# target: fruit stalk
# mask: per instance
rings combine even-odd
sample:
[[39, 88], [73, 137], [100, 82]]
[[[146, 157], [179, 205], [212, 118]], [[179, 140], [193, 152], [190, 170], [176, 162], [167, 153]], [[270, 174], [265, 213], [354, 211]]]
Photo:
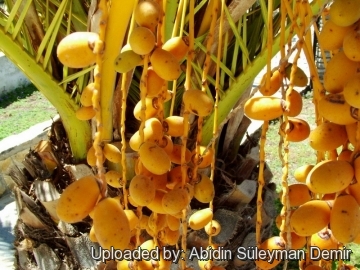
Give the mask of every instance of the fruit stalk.
[[[102, 69], [102, 64], [104, 48], [102, 43], [105, 38], [106, 28], [107, 27], [106, 23], [100, 23], [99, 28], [99, 40], [97, 46], [98, 46], [96, 54], [96, 66], [94, 70], [94, 89], [93, 93], [92, 100], [93, 107], [96, 113], [95, 117], [96, 123], [96, 131], [94, 135], [93, 146], [95, 150], [97, 172], [102, 185], [101, 191], [101, 195], [104, 199], [106, 197], [107, 189], [107, 183], [105, 179], [105, 170], [103, 166], [103, 150], [101, 145], [102, 141], [101, 138], [103, 130], [102, 119], [102, 112], [100, 103], [101, 87], [102, 75], [101, 77]], [[98, 5], [98, 7], [102, 12], [100, 21], [106, 22], [108, 18], [107, 5], [105, 0], [101, 0]]]
[[266, 133], [268, 129], [269, 125], [269, 121], [264, 121], [262, 128], [260, 140], [260, 150], [259, 154], [260, 158], [259, 170], [258, 181], [257, 202], [256, 225], [256, 241], [257, 247], [260, 247], [261, 243], [261, 237], [262, 217], [262, 207], [263, 203], [262, 198], [262, 194], [263, 188], [265, 184], [264, 176], [265, 162], [265, 151]]

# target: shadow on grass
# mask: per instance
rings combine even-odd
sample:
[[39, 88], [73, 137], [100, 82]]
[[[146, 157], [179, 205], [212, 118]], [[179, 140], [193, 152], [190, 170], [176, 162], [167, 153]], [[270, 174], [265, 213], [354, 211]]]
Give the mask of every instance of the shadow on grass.
[[29, 85], [21, 87], [18, 88], [12, 91], [5, 94], [0, 95], [0, 108], [5, 108], [14, 102], [20, 99], [24, 99], [30, 96], [36, 91], [38, 91], [36, 87], [32, 84], [29, 84]]

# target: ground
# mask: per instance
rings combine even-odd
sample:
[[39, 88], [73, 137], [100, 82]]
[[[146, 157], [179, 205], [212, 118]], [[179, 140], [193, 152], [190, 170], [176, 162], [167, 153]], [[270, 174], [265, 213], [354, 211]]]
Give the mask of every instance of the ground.
[[27, 129], [36, 124], [50, 119], [55, 116], [57, 112], [51, 104], [33, 85], [31, 85], [17, 89], [5, 95], [0, 96], [0, 121], [1, 125], [0, 132], [0, 140], [1, 140], [11, 135], [17, 134]]

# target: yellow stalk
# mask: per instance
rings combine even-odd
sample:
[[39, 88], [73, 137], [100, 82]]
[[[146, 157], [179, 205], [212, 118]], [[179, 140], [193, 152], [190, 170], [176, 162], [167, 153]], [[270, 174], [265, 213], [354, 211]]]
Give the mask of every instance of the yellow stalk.
[[143, 142], [144, 142], [144, 133], [145, 121], [146, 113], [145, 115], [146, 107], [146, 103], [147, 83], [147, 77], [148, 69], [149, 55], [145, 55], [144, 60], [144, 65], [140, 84], [141, 84], [140, 88], [141, 114], [141, 123], [139, 129], [140, 141]]
[[[309, 65], [310, 73], [313, 83], [314, 96], [315, 106], [317, 102], [321, 97], [323, 90], [324, 90], [322, 85], [319, 79], [317, 71], [315, 66], [312, 60], [314, 58], [312, 57], [311, 56], [312, 48], [307, 46], [306, 42], [304, 47], [303, 45], [303, 50], [307, 60], [307, 62]], [[295, 25], [296, 23], [296, 19], [294, 18], [294, 14], [288, 2], [284, 1], [290, 20], [292, 20], [292, 24]], [[294, 27], [294, 29], [299, 39], [302, 39], [302, 36], [299, 27]], [[315, 108], [315, 113], [316, 121], [317, 125], [320, 124], [320, 120], [318, 116], [317, 106], [316, 105]], [[308, 12], [312, 9], [310, 8], [309, 7]], [[313, 18], [314, 22], [317, 18]]]
[[261, 243], [261, 234], [262, 218], [261, 213], [263, 203], [262, 198], [262, 194], [263, 188], [265, 184], [264, 176], [265, 160], [265, 151], [266, 133], [268, 129], [269, 125], [269, 121], [264, 121], [262, 128], [260, 143], [260, 154], [259, 152], [260, 158], [259, 170], [258, 181], [257, 204], [257, 212], [256, 217], [257, 215], [256, 230], [256, 241], [257, 247], [259, 247]]
[[[218, 16], [218, 10], [215, 10], [214, 7], [215, 6], [219, 7], [221, 0], [209, 0], [206, 8], [205, 13], [201, 22], [201, 23], [197, 36], [201, 36], [203, 35], [209, 30], [209, 34], [213, 33], [211, 30], [211, 25], [214, 18], [215, 16], [215, 21], [217, 20]], [[215, 11], [216, 13], [213, 12]]]
[[[222, 0], [221, 3], [220, 19], [219, 32], [218, 48], [217, 55], [216, 72], [215, 93], [214, 115], [213, 136], [214, 137], [216, 137], [218, 130], [217, 120], [218, 116], [218, 106], [219, 98], [220, 76], [220, 62], [221, 54], [223, 30], [223, 24], [224, 12], [225, 0]], [[215, 160], [216, 162], [215, 155], [216, 146], [215, 142], [211, 145], [213, 154], [211, 165], [211, 171], [210, 178], [214, 183], [215, 171]], [[209, 208], [213, 210], [213, 202], [212, 200], [209, 204]], [[213, 236], [209, 235], [209, 245], [211, 245], [212, 241], [212, 237]]]
[[[191, 77], [192, 65], [191, 65], [194, 53], [194, 0], [190, 0], [189, 11], [189, 49], [187, 57], [186, 75], [185, 80], [184, 86], [186, 91], [191, 88]], [[184, 129], [182, 138], [181, 157], [182, 187], [186, 186], [185, 185], [187, 174], [186, 158], [187, 140], [189, 128], [189, 116], [190, 112], [186, 109], [183, 113], [184, 123]], [[186, 252], [187, 240], [187, 209], [182, 210], [182, 228], [181, 245], [183, 251]], [[186, 270], [186, 259], [181, 261], [181, 268]], [[180, 30], [182, 34], [183, 27], [182, 29], [183, 25]], [[186, 258], [185, 253], [183, 257]], [[182, 22], [185, 20], [183, 18]]]
[[[211, 14], [207, 14], [211, 19], [209, 32], [207, 36], [206, 51], [206, 57], [203, 65], [202, 82], [202, 87], [201, 91], [206, 92], [207, 82], [207, 75], [210, 67], [211, 61], [211, 56], [210, 58], [211, 53], [211, 49], [214, 39], [214, 31], [216, 23], [217, 18], [218, 6], [218, 1], [216, 0], [212, 0], [214, 1], [209, 2], [208, 7], [206, 11], [207, 11], [210, 6], [212, 7]], [[219, 54], [217, 59], [221, 58]], [[213, 3], [212, 5], [209, 3]]]
[[[161, 7], [161, 11], [160, 18], [157, 28], [157, 38], [156, 36], [157, 43], [157, 47], [161, 48], [161, 47], [164, 42], [163, 40], [164, 34], [161, 32], [164, 31], [163, 23], [164, 19], [164, 11], [165, 9], [163, 7], [163, 0], [158, 0], [159, 6]], [[165, 3], [167, 2], [165, 1], [164, 1]]]
[[[211, 5], [212, 9], [212, 13], [207, 15], [211, 18], [209, 34], [206, 43], [206, 57], [203, 66], [202, 78], [201, 83], [201, 91], [206, 92], [208, 84], [207, 79], [208, 72], [211, 64], [211, 47], [214, 41], [214, 35], [213, 35], [216, 23], [217, 18], [218, 6], [218, 2], [217, 0]], [[194, 163], [195, 165], [193, 169], [193, 175], [196, 176], [198, 167], [198, 159], [200, 155], [200, 148], [202, 136], [202, 130], [204, 117], [199, 116], [197, 122], [197, 137], [196, 144], [195, 159]], [[217, 65], [220, 66], [220, 61], [221, 49], [219, 54], [218, 52]], [[219, 39], [222, 40], [222, 29], [220, 29], [221, 35], [219, 33]], [[210, 5], [209, 3], [208, 9]]]
[[160, 27], [161, 35], [161, 42], [162, 44], [167, 41], [166, 38], [165, 30], [165, 26], [166, 22], [164, 17], [167, 6], [167, 1], [163, 1], [161, 0], [162, 6], [162, 10], [163, 12], [161, 24], [160, 23], [159, 21], [159, 26], [157, 27]]
[[270, 88], [271, 68], [272, 51], [273, 37], [273, 25], [272, 21], [273, 7], [273, 0], [269, 0], [268, 3], [268, 12], [267, 16], [268, 24], [267, 33], [268, 31], [267, 40], [267, 47], [268, 51], [267, 60], [267, 68], [265, 85], [268, 90]]
[[[95, 85], [92, 99], [93, 107], [96, 112], [95, 118], [96, 120], [96, 131], [94, 137], [93, 146], [95, 150], [96, 161], [96, 165], [98, 172], [98, 176], [102, 184], [101, 192], [102, 198], [106, 197], [107, 188], [107, 184], [104, 174], [105, 170], [103, 166], [103, 152], [101, 142], [102, 144], [101, 138], [103, 129], [102, 120], [102, 115], [100, 103], [101, 83], [101, 77], [103, 57], [103, 52], [104, 48], [103, 46], [103, 42], [105, 38], [106, 29], [107, 25], [104, 23], [99, 25], [99, 38], [100, 42], [95, 45], [100, 47], [96, 49], [97, 51], [96, 62], [96, 66], [94, 70], [94, 81]], [[102, 11], [101, 16], [101, 21], [107, 22], [108, 16], [107, 4], [105, 0], [101, 0], [98, 5], [98, 8]]]
[[[265, 158], [265, 149], [266, 134], [268, 127], [268, 121], [264, 121], [261, 135], [260, 146], [260, 162], [258, 180], [258, 187], [257, 206], [257, 210], [256, 217], [257, 215], [256, 228], [256, 242], [258, 248], [261, 243], [261, 238], [262, 216], [262, 191], [265, 184], [264, 176]], [[266, 88], [270, 88], [271, 66], [273, 35], [272, 15], [273, 11], [273, 0], [268, 0], [268, 12], [267, 16], [268, 24], [268, 32], [267, 39], [268, 37], [267, 46], [268, 51], [267, 60], [266, 86]]]
[[[127, 43], [129, 43], [129, 40], [130, 34], [135, 27], [136, 25], [135, 18], [134, 13], [135, 15], [135, 8], [134, 8], [133, 8], [130, 24], [128, 32], [129, 30], [129, 32], [127, 36]], [[133, 0], [135, 1], [134, 3], [134, 7], [136, 7], [136, 6], [138, 2], [138, 0]]]
[[[127, 0], [126, 5], [121, 1], [112, 1], [110, 9], [105, 40], [106, 48], [103, 58], [101, 77], [101, 87], [102, 91], [100, 92], [101, 112], [103, 131], [101, 139], [103, 141], [112, 141], [113, 130], [112, 121], [112, 116], [113, 94], [115, 86], [116, 73], [114, 69], [114, 60], [120, 51], [133, 9], [136, 1], [134, 0]], [[101, 21], [100, 25], [106, 23], [106, 21]]]
[[127, 73], [123, 73], [125, 74], [122, 74], [121, 89], [121, 112], [120, 123], [121, 145], [121, 157], [122, 173], [123, 189], [122, 187], [123, 192], [124, 202], [125, 209], [128, 209], [128, 204], [127, 177], [126, 155], [126, 142], [125, 131], [126, 125], [125, 127], [126, 113], [126, 108], [127, 90], [126, 86], [127, 80]]
[[[282, 236], [286, 236], [287, 243], [286, 248], [291, 250], [291, 241], [290, 218], [291, 213], [289, 197], [288, 178], [289, 165], [288, 161], [289, 157], [289, 149], [288, 132], [289, 131], [285, 130], [283, 139], [284, 141], [284, 154], [283, 159], [284, 159], [282, 179], [282, 186], [283, 194], [281, 199], [283, 206], [281, 213], [282, 213], [282, 224], [281, 228], [285, 228], [281, 233]], [[289, 102], [290, 96], [293, 90], [295, 74], [297, 69], [297, 62], [300, 56], [301, 48], [299, 48], [294, 58], [290, 76], [289, 88], [286, 95], [286, 101]], [[288, 125], [288, 118], [286, 114], [284, 114], [284, 124], [286, 128]]]
[[[180, 32], [179, 36], [182, 37], [183, 35], [185, 22], [185, 18], [187, 9], [186, 8], [188, 4], [188, 0], [184, 0], [184, 5], [182, 11], [181, 17]], [[194, 18], [191, 19], [190, 17], [190, 20], [194, 20]], [[194, 16], [194, 12], [192, 16], [192, 17]], [[190, 4], [191, 6], [191, 3]]]
[[[184, 1], [186, 0], [180, 0], [178, 7], [176, 16], [173, 28], [172, 37], [176, 36], [177, 35], [177, 31], [180, 23], [181, 22], [183, 6], [184, 6]], [[180, 30], [180, 35], [182, 35], [182, 33]]]

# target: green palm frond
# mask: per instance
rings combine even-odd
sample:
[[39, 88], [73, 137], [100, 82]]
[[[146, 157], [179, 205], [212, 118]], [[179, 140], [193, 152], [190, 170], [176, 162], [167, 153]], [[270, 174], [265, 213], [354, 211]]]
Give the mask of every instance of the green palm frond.
[[[25, 74], [34, 84], [49, 100], [57, 109], [64, 122], [70, 141], [75, 160], [80, 160], [84, 158], [91, 141], [91, 133], [89, 123], [84, 123], [75, 117], [75, 112], [79, 107], [78, 103], [80, 91], [88, 80], [93, 67], [78, 71], [65, 69], [61, 73], [62, 67], [56, 59], [56, 47], [59, 40], [68, 33], [75, 30], [75, 28], [86, 30], [87, 18], [86, 13], [79, 1], [67, 0], [59, 1], [53, 0], [49, 1], [27, 0], [26, 1], [18, 0], [14, 2], [6, 0], [6, 5], [10, 13], [0, 11], [0, 48]], [[77, 142], [75, 138], [81, 135], [84, 139], [81, 143]], [[22, 57], [17, 57], [20, 53]], [[31, 24], [27, 24], [30, 20]]]

